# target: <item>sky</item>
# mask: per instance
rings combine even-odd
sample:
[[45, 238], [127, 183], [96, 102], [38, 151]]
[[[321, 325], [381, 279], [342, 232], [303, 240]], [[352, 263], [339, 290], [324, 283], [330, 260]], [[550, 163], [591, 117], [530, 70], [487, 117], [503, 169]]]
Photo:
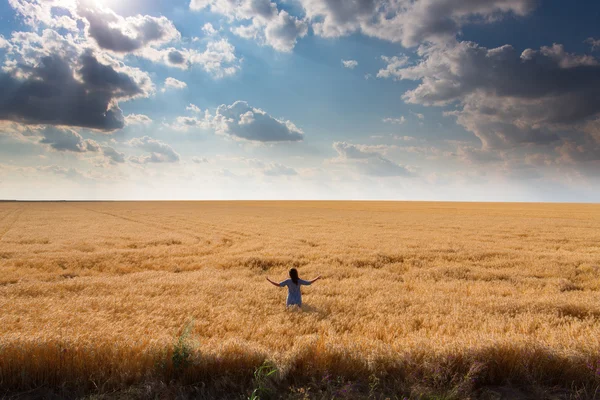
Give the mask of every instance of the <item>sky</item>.
[[288, 199], [600, 202], [600, 1], [525, 0], [279, 0], [8, 0], [0, 3], [0, 199], [133, 200]]

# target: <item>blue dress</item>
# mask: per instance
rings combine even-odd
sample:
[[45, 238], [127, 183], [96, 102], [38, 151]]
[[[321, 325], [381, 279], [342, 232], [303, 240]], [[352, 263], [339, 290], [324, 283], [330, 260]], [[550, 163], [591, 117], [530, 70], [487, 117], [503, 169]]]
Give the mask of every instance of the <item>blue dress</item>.
[[295, 305], [302, 306], [302, 300], [300, 288], [301, 285], [309, 285], [312, 283], [298, 278], [298, 284], [295, 284], [292, 279], [288, 279], [279, 283], [280, 287], [288, 286], [288, 294], [286, 304], [288, 306]]

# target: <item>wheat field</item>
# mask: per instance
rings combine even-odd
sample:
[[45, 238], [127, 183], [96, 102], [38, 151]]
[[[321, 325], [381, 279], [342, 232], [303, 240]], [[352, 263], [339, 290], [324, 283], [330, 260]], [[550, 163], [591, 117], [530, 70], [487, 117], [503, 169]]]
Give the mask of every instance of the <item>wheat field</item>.
[[[0, 203], [0, 385], [8, 394], [37, 388], [76, 387], [83, 392], [103, 393], [149, 382], [175, 382], [237, 399], [257, 392], [263, 397], [374, 397], [423, 398], [440, 395], [449, 398], [479, 397], [484, 387], [521, 386], [567, 390], [570, 397], [596, 397], [600, 379], [600, 204], [433, 203], [419, 202], [306, 202], [118, 202]], [[264, 279], [284, 280], [290, 267], [296, 267], [305, 280], [321, 274], [323, 279], [303, 289], [303, 311], [285, 309], [285, 289], [275, 288]], [[277, 372], [265, 378], [256, 373], [262, 364]]]

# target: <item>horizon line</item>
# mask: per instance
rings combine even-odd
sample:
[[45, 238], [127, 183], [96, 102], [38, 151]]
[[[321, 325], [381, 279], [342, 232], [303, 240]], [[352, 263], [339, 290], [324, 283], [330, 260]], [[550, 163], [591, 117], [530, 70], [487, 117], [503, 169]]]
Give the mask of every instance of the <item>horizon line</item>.
[[390, 203], [394, 202], [401, 203], [478, 203], [501, 204], [575, 204], [600, 205], [600, 202], [586, 201], [577, 202], [569, 201], [529, 201], [525, 200], [519, 201], [479, 200], [429, 200], [421, 199], [417, 200], [397, 199], [0, 199], [0, 203], [66, 203], [89, 202], [187, 202], [283, 202], [386, 202]]

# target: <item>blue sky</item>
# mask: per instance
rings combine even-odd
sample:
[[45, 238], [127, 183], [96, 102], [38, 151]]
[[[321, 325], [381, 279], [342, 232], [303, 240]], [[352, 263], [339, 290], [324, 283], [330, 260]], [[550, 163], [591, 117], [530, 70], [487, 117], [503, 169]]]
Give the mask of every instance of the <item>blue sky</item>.
[[0, 4], [0, 198], [41, 199], [359, 199], [502, 201], [600, 201], [600, 2], [582, 1], [567, 6], [562, 1], [526, 0], [358, 0], [341, 2], [332, 0], [189, 0], [185, 1], [47, 0], [11, 0]]

